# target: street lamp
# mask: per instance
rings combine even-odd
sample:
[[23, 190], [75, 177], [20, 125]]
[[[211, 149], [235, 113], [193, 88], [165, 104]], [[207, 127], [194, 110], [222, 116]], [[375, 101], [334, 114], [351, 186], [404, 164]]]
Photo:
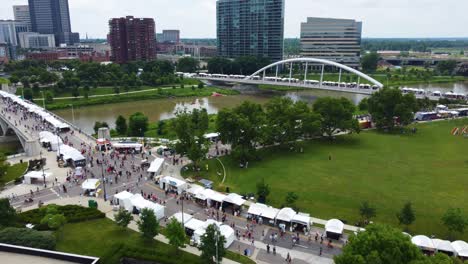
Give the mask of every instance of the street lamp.
[[42, 156], [42, 151], [40, 151], [40, 162], [42, 170], [42, 174], [43, 178], [44, 188], [47, 188], [45, 174], [44, 170], [44, 166]]
[[104, 168], [103, 170], [104, 162], [104, 152], [103, 154], [101, 149], [102, 156], [101, 165], [102, 179], [103, 185], [104, 197], [104, 201], [107, 201], [106, 188], [105, 182], [104, 179]]
[[41, 93], [42, 91], [42, 94], [43, 108], [46, 109], [45, 102], [44, 89], [42, 89]]
[[69, 104], [70, 107], [71, 105], [72, 113], [72, 120], [73, 126], [75, 124], [75, 120], [74, 109], [73, 104]]

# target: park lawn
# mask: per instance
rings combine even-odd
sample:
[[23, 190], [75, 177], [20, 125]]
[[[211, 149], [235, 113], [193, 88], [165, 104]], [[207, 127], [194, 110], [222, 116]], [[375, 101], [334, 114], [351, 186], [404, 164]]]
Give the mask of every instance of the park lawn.
[[[468, 176], [468, 160], [465, 155], [468, 144], [468, 139], [450, 134], [452, 128], [468, 125], [468, 119], [461, 119], [413, 125], [419, 130], [416, 134], [392, 135], [379, 133], [375, 131], [363, 132], [358, 135], [341, 136], [332, 142], [325, 140], [313, 140], [305, 143], [304, 154], [278, 148], [260, 150], [262, 161], [249, 163], [248, 169], [240, 169], [237, 162], [228, 157], [221, 158], [228, 172], [225, 186], [229, 186], [231, 191], [241, 193], [256, 192], [256, 184], [262, 177], [270, 186], [271, 190], [267, 203], [280, 208], [288, 191], [299, 194], [297, 205], [300, 210], [308, 213], [312, 216], [325, 219], [338, 218], [353, 224], [360, 220], [358, 209], [361, 202], [368, 201], [376, 207], [377, 215], [374, 221], [398, 225], [396, 215], [405, 202], [412, 202], [417, 219], [409, 228], [413, 234], [435, 235], [446, 238], [448, 232], [441, 222], [441, 217], [449, 207], [459, 207], [468, 215]], [[216, 160], [210, 160], [210, 172], [203, 171], [200, 175], [219, 183], [222, 178], [216, 174]], [[468, 232], [457, 238], [468, 240]], [[191, 172], [184, 172], [184, 176], [189, 176]]]
[[13, 165], [8, 167], [8, 168], [5, 175], [1, 177], [0, 178], [0, 186], [2, 186], [11, 181], [13, 181], [23, 175], [28, 165], [26, 162], [24, 162], [22, 163], [15, 164]]
[[0, 84], [9, 84], [10, 83], [8, 79], [2, 78], [0, 76]]
[[138, 248], [151, 251], [156, 255], [165, 258], [173, 258], [174, 254], [178, 257], [171, 263], [201, 263], [199, 257], [182, 251], [176, 253], [174, 247], [155, 240], [149, 242], [142, 239], [141, 234], [129, 229], [122, 229], [109, 219], [106, 218], [84, 222], [66, 224], [61, 231], [57, 232], [57, 250], [72, 253], [99, 257], [103, 263], [119, 263], [119, 258], [123, 255], [119, 251], [119, 247], [126, 246], [133, 248]]

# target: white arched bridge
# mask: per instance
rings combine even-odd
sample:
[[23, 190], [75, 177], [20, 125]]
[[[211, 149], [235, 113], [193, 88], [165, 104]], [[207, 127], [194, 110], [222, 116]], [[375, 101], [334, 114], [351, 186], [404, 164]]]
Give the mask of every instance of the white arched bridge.
[[[383, 84], [369, 76], [357, 70], [342, 64], [330, 60], [311, 58], [294, 58], [280, 61], [271, 64], [259, 70], [250, 76], [238, 75], [215, 74], [199, 73], [177, 73], [189, 77], [216, 83], [217, 82], [257, 85], [264, 84], [286, 86], [302, 88], [320, 89], [325, 90], [338, 91], [363, 94], [371, 94], [383, 87]], [[325, 81], [325, 66], [332, 66], [339, 70], [337, 82], [333, 81]], [[304, 67], [303, 79], [294, 78], [293, 73], [293, 69], [294, 63], [300, 63]], [[320, 77], [317, 81], [308, 79], [309, 69], [311, 66], [320, 68]], [[348, 83], [342, 81], [342, 76], [343, 72], [348, 72], [357, 76], [357, 82]], [[289, 77], [279, 76], [280, 70], [285, 65], [289, 65]], [[367, 83], [361, 83], [361, 79], [367, 80]], [[275, 75], [272, 76], [271, 71], [274, 71]], [[267, 76], [267, 71], [271, 72]]]

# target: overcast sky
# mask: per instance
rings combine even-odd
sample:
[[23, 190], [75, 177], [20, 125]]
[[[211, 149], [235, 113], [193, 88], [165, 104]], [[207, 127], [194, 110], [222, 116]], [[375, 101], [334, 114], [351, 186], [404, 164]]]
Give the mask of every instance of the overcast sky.
[[[299, 37], [300, 25], [308, 16], [342, 18], [349, 18], [363, 21], [363, 37], [468, 37], [468, 0], [286, 0], [285, 21], [285, 37]], [[180, 29], [182, 38], [212, 38], [216, 37], [216, 0], [69, 0], [73, 31], [80, 33], [83, 38], [87, 32], [90, 38], [104, 38], [108, 30], [107, 23], [109, 18], [130, 15], [137, 17], [151, 17], [155, 19], [158, 33], [163, 29]], [[14, 18], [12, 8], [6, 8], [15, 4], [27, 4], [27, 0], [1, 0], [0, 19], [9, 19]]]

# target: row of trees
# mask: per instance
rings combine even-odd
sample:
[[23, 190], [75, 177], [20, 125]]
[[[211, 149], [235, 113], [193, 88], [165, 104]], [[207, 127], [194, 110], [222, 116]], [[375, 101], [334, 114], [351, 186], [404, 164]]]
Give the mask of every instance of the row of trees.
[[[148, 129], [149, 123], [147, 116], [140, 112], [136, 112], [130, 116], [128, 121], [121, 115], [118, 116], [115, 122], [115, 131], [118, 135], [123, 136], [135, 136], [142, 137]], [[98, 132], [99, 128], [105, 127], [110, 128], [109, 124], [106, 122], [96, 121], [93, 127], [96, 135]]]
[[207, 68], [209, 73], [230, 74], [247, 75], [252, 74], [258, 70], [270, 64], [272, 62], [267, 58], [263, 57], [243, 56], [244, 57], [239, 57], [233, 60], [227, 59], [228, 58], [216, 57], [210, 58], [208, 61]]

